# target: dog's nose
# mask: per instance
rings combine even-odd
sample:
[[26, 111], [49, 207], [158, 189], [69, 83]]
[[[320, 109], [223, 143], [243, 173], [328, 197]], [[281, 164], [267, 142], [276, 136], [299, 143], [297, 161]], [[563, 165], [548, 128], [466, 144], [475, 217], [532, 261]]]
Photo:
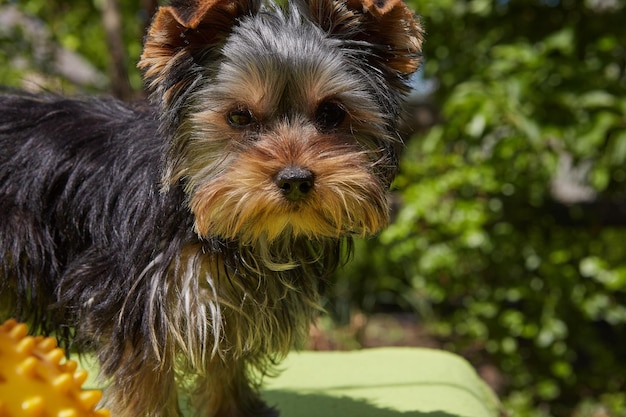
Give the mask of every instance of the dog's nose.
[[286, 198], [292, 201], [302, 200], [312, 189], [314, 185], [314, 176], [312, 172], [304, 168], [295, 166], [290, 166], [282, 169], [275, 177], [275, 182], [277, 186]]

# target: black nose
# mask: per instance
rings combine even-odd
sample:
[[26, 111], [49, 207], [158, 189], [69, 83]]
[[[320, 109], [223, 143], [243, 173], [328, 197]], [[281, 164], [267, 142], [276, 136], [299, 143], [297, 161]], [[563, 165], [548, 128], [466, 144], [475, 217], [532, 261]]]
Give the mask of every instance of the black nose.
[[275, 182], [277, 186], [286, 198], [292, 201], [302, 200], [312, 189], [314, 185], [314, 177], [311, 171], [304, 168], [295, 166], [290, 166], [282, 169], [275, 177]]

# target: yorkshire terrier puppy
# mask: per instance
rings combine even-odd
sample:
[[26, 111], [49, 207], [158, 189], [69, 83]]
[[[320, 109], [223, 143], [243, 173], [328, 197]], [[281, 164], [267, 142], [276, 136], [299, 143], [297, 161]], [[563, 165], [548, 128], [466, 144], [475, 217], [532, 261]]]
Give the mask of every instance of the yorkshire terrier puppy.
[[197, 415], [217, 417], [276, 416], [276, 411], [262, 403], [258, 390], [261, 377], [272, 372], [275, 364], [307, 336], [309, 326], [319, 310], [319, 294], [328, 276], [341, 263], [352, 236], [369, 236], [388, 223], [388, 189], [397, 168], [398, 118], [410, 75], [419, 67], [422, 31], [417, 19], [401, 0], [289, 0], [286, 5], [262, 4], [257, 0], [177, 0], [158, 11], [149, 30], [139, 65], [151, 94], [151, 104], [126, 104], [110, 99], [74, 99], [9, 91], [0, 97], [0, 314], [30, 321], [42, 332], [53, 332], [67, 344], [94, 351], [101, 363], [101, 374], [109, 383], [104, 402], [115, 417], [179, 416], [178, 390], [185, 390]]

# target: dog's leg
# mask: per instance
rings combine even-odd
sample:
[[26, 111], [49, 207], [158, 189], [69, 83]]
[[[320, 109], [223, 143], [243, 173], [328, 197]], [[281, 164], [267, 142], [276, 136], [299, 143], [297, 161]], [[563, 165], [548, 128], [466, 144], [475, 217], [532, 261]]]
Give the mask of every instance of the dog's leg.
[[207, 417], [277, 417], [278, 413], [276, 409], [267, 406], [261, 398], [257, 389], [248, 376], [245, 363], [241, 360], [225, 363], [218, 359], [214, 359], [206, 375], [198, 376], [195, 386], [196, 390], [191, 399], [192, 408], [198, 411], [198, 416]]
[[[104, 392], [103, 405], [111, 411], [111, 415], [117, 417], [181, 417], [181, 413], [178, 404], [177, 386], [173, 363], [160, 363], [154, 358], [141, 355], [137, 355], [125, 359], [113, 374], [111, 384]], [[105, 375], [101, 376], [107, 378], [112, 375]]]

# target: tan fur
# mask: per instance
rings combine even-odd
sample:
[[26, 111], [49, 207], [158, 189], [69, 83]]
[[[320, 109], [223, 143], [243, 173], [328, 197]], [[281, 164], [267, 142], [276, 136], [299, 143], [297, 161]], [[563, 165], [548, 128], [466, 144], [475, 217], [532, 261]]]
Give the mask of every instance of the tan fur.
[[[331, 136], [320, 136], [309, 130], [283, 127], [272, 134], [259, 139], [244, 153], [240, 155], [223, 175], [199, 184], [190, 204], [196, 219], [196, 229], [202, 236], [213, 230], [229, 238], [237, 238], [246, 243], [257, 242], [264, 234], [269, 242], [285, 234], [287, 228], [292, 236], [323, 237], [337, 238], [348, 233], [364, 236], [375, 232], [385, 226], [388, 218], [387, 203], [381, 184], [368, 167], [374, 163], [365, 152], [344, 143]], [[290, 165], [305, 167], [316, 174], [314, 191], [305, 201], [294, 204], [285, 201], [276, 188], [273, 179], [281, 168]], [[384, 196], [374, 200], [372, 196]]]

